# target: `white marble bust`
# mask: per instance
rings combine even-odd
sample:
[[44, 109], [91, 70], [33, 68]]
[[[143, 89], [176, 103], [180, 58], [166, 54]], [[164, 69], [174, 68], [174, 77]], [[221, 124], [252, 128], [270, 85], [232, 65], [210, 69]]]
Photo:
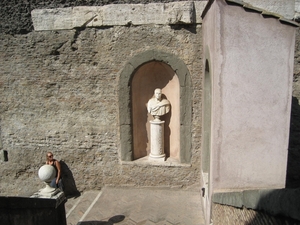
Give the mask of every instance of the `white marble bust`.
[[150, 114], [156, 119], [154, 120], [159, 120], [159, 117], [166, 114], [170, 111], [170, 102], [166, 99], [162, 98], [162, 90], [158, 88], [154, 90], [154, 96], [148, 101], [147, 105], [147, 109]]

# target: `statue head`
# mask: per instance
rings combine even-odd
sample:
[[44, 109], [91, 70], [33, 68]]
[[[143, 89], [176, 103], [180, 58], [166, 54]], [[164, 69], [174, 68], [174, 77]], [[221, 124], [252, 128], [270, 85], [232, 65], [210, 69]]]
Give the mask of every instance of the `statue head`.
[[160, 101], [162, 96], [162, 90], [160, 88], [156, 88], [158, 89], [155, 89], [154, 93], [154, 97], [158, 100]]
[[148, 101], [147, 105], [147, 109], [150, 114], [154, 117], [156, 121], [160, 120], [159, 117], [169, 112], [170, 108], [170, 102], [163, 96], [162, 91], [160, 88], [156, 88], [154, 91], [154, 96]]

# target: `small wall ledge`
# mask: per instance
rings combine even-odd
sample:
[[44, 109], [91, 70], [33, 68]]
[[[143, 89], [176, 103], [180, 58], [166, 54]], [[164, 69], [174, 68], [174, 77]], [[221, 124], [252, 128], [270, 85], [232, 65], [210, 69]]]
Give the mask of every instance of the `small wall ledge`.
[[61, 30], [72, 29], [82, 27], [97, 27], [120, 26], [136, 25], [159, 24], [173, 25], [174, 24], [189, 24], [202, 23], [201, 14], [207, 3], [207, 1], [181, 1], [183, 2], [161, 3], [137, 4], [116, 4], [101, 6], [85, 6], [64, 8], [48, 9], [36, 9], [31, 12], [34, 30], [38, 31], [49, 30]]
[[132, 161], [121, 161], [121, 164], [124, 165], [132, 165], [145, 166], [149, 166], [166, 167], [191, 167], [191, 164], [185, 163], [181, 163], [177, 160], [175, 159], [169, 158], [165, 161], [162, 162], [162, 161], [149, 160], [149, 156], [148, 156]]

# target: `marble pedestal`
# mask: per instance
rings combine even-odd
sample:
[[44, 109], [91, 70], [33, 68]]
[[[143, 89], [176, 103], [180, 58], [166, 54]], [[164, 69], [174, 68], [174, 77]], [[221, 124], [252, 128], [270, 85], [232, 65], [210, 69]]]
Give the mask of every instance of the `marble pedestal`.
[[165, 121], [156, 120], [152, 120], [151, 122], [150, 120], [150, 127], [151, 143], [151, 147], [149, 156], [149, 160], [161, 161], [165, 161], [164, 146], [164, 125]]
[[45, 182], [46, 186], [45, 188], [39, 190], [39, 195], [43, 197], [47, 197], [45, 198], [49, 197], [49, 198], [54, 196], [60, 192], [60, 189], [51, 187], [50, 184], [50, 182]]

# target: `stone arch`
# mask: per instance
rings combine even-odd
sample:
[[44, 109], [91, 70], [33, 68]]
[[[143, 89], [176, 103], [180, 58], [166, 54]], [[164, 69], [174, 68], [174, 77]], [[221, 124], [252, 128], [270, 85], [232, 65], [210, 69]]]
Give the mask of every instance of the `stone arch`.
[[202, 169], [204, 173], [209, 173], [210, 169], [210, 164], [211, 142], [211, 116], [212, 98], [211, 77], [211, 73], [210, 68], [209, 61], [210, 60], [206, 59], [205, 64], [205, 70], [203, 84], [204, 82], [203, 93], [203, 111], [202, 142]]
[[191, 84], [189, 71], [183, 61], [172, 54], [154, 50], [150, 50], [139, 54], [130, 59], [126, 64], [120, 75], [119, 84], [119, 112], [120, 134], [120, 155], [122, 161], [132, 161], [133, 159], [132, 115], [131, 108], [132, 110], [131, 93], [131, 82], [136, 71], [143, 65], [153, 61], [162, 62], [170, 66], [174, 71], [178, 77], [180, 88], [180, 139], [185, 141], [180, 141], [180, 149], [179, 158], [181, 163], [190, 163], [191, 159], [191, 116], [192, 112], [191, 95]]
[[164, 153], [167, 159], [172, 159], [172, 161], [180, 161], [180, 88], [178, 76], [170, 66], [163, 62], [157, 61], [150, 61], [140, 66], [133, 74], [131, 84], [132, 117], [133, 145], [133, 161], [148, 156], [151, 151], [151, 132], [150, 123], [154, 118], [147, 111], [147, 101], [152, 98], [154, 94], [154, 91], [157, 87], [161, 89], [163, 94], [163, 98], [167, 98], [170, 103], [170, 112], [160, 118], [164, 121], [163, 129], [164, 129], [163, 135]]
[[212, 116], [213, 110], [212, 112], [213, 100], [213, 76], [212, 63], [210, 55], [209, 47], [207, 45], [205, 48], [204, 72], [203, 77], [203, 82], [202, 105], [202, 148], [201, 146], [202, 152], [201, 157], [202, 179], [202, 186], [203, 196], [202, 194], [204, 204], [208, 210], [206, 211], [206, 215], [207, 221], [210, 221], [211, 216], [211, 212], [210, 208], [212, 195], [212, 162], [211, 158], [212, 158], [211, 148], [212, 142], [211, 143], [212, 127]]

